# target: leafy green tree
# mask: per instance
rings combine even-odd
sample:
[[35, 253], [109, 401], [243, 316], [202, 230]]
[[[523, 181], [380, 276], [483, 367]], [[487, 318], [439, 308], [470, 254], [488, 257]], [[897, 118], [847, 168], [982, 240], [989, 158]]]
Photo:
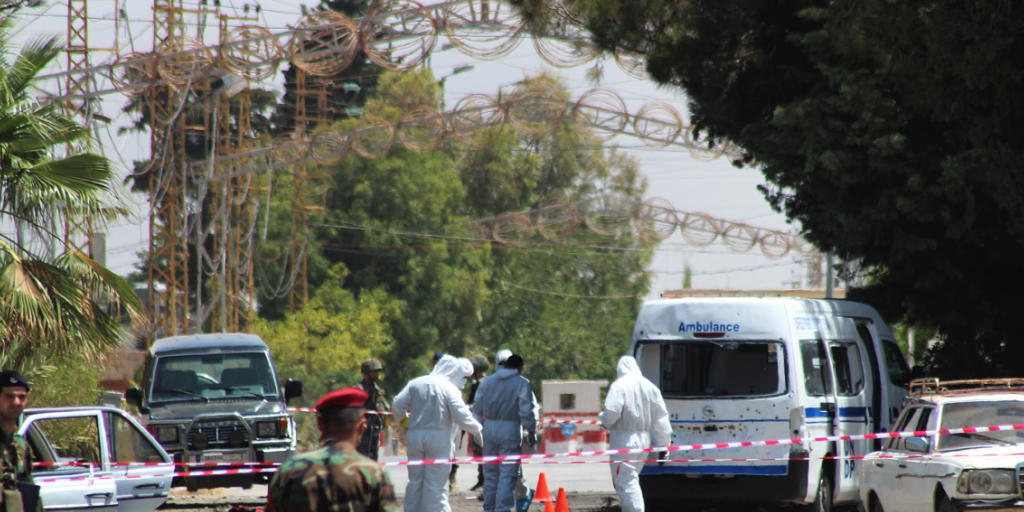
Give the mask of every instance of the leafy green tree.
[[331, 269], [329, 278], [319, 287], [306, 306], [297, 312], [286, 314], [282, 320], [258, 320], [254, 329], [268, 344], [274, 356], [277, 369], [282, 378], [301, 378], [304, 383], [303, 403], [313, 404], [319, 396], [330, 390], [357, 382], [360, 378], [359, 365], [365, 359], [390, 350], [395, 345], [388, 323], [398, 312], [400, 303], [379, 290], [363, 290], [358, 296], [342, 287], [347, 273], [346, 266], [339, 264]]
[[[361, 377], [359, 366], [362, 360], [389, 351], [395, 344], [389, 328], [390, 322], [400, 309], [399, 303], [381, 290], [362, 290], [358, 296], [342, 286], [347, 273], [345, 266], [338, 264], [329, 271], [329, 277], [301, 310], [287, 314], [280, 320], [257, 319], [254, 330], [268, 343], [275, 360], [275, 365], [281, 378], [298, 378], [304, 382], [303, 396], [293, 404], [312, 407], [320, 396], [331, 390], [356, 384]], [[307, 448], [314, 447], [318, 439], [315, 421], [312, 416], [299, 414], [297, 418], [300, 442]]]
[[[548, 241], [536, 233], [510, 244], [492, 244], [489, 295], [479, 329], [478, 344], [492, 352], [505, 347], [523, 355], [527, 362], [526, 374], [536, 381], [545, 378], [596, 378], [614, 376], [614, 361], [625, 352], [640, 299], [649, 287], [649, 277], [644, 270], [652, 255], [652, 245], [636, 238], [627, 228], [618, 235], [602, 235], [581, 227]], [[467, 207], [474, 218], [489, 218], [509, 212], [540, 210], [553, 204], [576, 205], [581, 214], [595, 208], [595, 197], [614, 198], [626, 205], [640, 203], [646, 185], [634, 161], [594, 145], [583, 127], [565, 121], [551, 124], [546, 133], [530, 133], [506, 125], [498, 136], [486, 131], [478, 136], [491, 142], [472, 144], [483, 149], [459, 153], [458, 167], [468, 190]], [[551, 95], [566, 94], [552, 77], [530, 78], [507, 98], [512, 104], [525, 92], [546, 83]]]
[[[890, 319], [938, 329], [944, 341], [931, 356], [932, 367], [943, 375], [1018, 375], [1015, 362], [1024, 358], [1024, 344], [1016, 342], [1016, 291], [1024, 281], [1024, 268], [1017, 262], [1024, 247], [1024, 185], [1018, 154], [1024, 134], [1018, 127], [1024, 106], [1016, 86], [1024, 76], [1018, 59], [1024, 40], [1015, 23], [1024, 12], [1024, 5], [1008, 1], [965, 3], [865, 0], [824, 2], [812, 0], [669, 1], [575, 0], [568, 2], [601, 48], [642, 53], [654, 80], [685, 89], [697, 132], [712, 140], [729, 139], [744, 150], [738, 163], [760, 168], [771, 184], [763, 190], [769, 202], [803, 227], [804, 235], [821, 249], [835, 253], [852, 266], [867, 269], [868, 285], [847, 295], [876, 305]], [[542, 0], [522, 1], [525, 16], [541, 26], [550, 23]]]
[[[643, 270], [650, 257], [650, 245], [627, 232], [617, 236], [606, 236], [581, 230], [558, 246], [533, 234], [524, 245], [509, 246], [482, 241], [470, 222], [512, 211], [531, 210], [552, 201], [584, 205], [596, 195], [610, 194], [628, 203], [641, 199], [644, 185], [634, 162], [596, 147], [571, 122], [552, 123], [550, 133], [532, 136], [507, 126], [478, 135], [489, 143], [467, 146], [452, 139], [440, 150], [415, 152], [397, 143], [386, 153], [369, 159], [352, 151], [344, 160], [308, 170], [331, 177], [324, 211], [317, 214], [308, 268], [311, 287], [322, 290], [324, 269], [342, 262], [348, 270], [343, 287], [360, 296], [365, 289], [384, 292], [397, 303], [398, 312], [387, 320], [395, 341], [389, 350], [374, 354], [385, 361], [385, 388], [397, 389], [408, 379], [427, 370], [430, 353], [438, 350], [462, 356], [480, 352], [490, 358], [499, 347], [523, 352], [531, 362], [530, 377], [610, 377], [615, 358], [625, 350], [639, 300], [648, 288], [648, 277]], [[377, 89], [364, 105], [365, 119], [348, 119], [334, 124], [331, 129], [357, 137], [379, 117], [396, 124], [412, 107], [437, 104], [439, 94], [435, 79], [427, 70], [382, 74]], [[269, 232], [288, 234], [282, 215], [273, 214]], [[280, 298], [261, 302], [261, 310], [283, 311]], [[260, 261], [259, 267], [278, 268], [278, 261]], [[284, 211], [283, 203], [271, 211]]]
[[[33, 89], [37, 75], [62, 51], [54, 37], [29, 42], [11, 62], [0, 61], [0, 219], [6, 227], [0, 237], [0, 366], [26, 369], [72, 355], [93, 360], [117, 345], [125, 334], [113, 304], [123, 304], [128, 314], [137, 319], [140, 312], [138, 299], [127, 282], [81, 252], [73, 249], [60, 253], [65, 224], [88, 215], [97, 225], [127, 212], [112, 193], [117, 185], [106, 158], [85, 152], [54, 158], [71, 144], [88, 140], [88, 130], [60, 113], [56, 104], [37, 103]], [[0, 35], [10, 30], [9, 19], [0, 24]]]

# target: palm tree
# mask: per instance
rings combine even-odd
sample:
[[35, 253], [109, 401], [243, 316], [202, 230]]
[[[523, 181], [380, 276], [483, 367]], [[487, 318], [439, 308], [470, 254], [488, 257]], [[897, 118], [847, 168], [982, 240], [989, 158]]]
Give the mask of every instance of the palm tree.
[[[117, 315], [111, 313], [111, 305], [122, 304], [131, 316], [140, 318], [139, 300], [127, 282], [76, 249], [53, 249], [62, 246], [66, 221], [86, 217], [100, 224], [126, 214], [127, 209], [114, 193], [116, 185], [109, 161], [99, 155], [69, 151], [73, 144], [88, 143], [89, 131], [61, 113], [57, 104], [38, 102], [31, 93], [31, 86], [45, 66], [62, 52], [54, 37], [28, 43], [11, 63], [0, 59], [0, 365], [17, 369], [57, 354], [96, 357], [117, 344], [124, 335]], [[0, 45], [2, 49], [9, 23], [7, 19], [0, 22]]]

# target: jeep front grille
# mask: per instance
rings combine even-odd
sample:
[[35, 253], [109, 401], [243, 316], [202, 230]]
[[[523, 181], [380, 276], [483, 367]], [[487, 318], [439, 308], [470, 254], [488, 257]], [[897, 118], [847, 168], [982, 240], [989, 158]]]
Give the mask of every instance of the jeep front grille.
[[209, 446], [224, 447], [240, 447], [249, 443], [248, 429], [240, 421], [233, 419], [223, 419], [198, 422], [192, 425], [187, 434], [187, 441], [190, 446], [196, 446], [196, 438], [201, 435], [205, 437], [206, 442]]

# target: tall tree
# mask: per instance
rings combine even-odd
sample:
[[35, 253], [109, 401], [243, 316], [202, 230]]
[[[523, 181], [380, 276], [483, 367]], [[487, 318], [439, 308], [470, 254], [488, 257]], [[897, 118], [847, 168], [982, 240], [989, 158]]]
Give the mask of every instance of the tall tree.
[[[65, 223], [87, 216], [99, 225], [128, 212], [113, 193], [116, 182], [107, 159], [87, 152], [55, 157], [73, 143], [88, 140], [88, 130], [62, 114], [57, 104], [36, 102], [33, 86], [38, 74], [62, 51], [54, 37], [29, 42], [12, 62], [0, 61], [0, 219], [5, 227], [0, 233], [0, 361], [4, 367], [22, 368], [70, 355], [93, 358], [116, 346], [124, 335], [114, 304], [121, 303], [136, 320], [140, 312], [138, 299], [127, 282], [78, 250], [62, 252]], [[9, 19], [0, 23], [0, 35], [9, 30]], [[0, 43], [8, 42], [0, 36]]]
[[[771, 184], [763, 190], [769, 202], [802, 225], [807, 239], [866, 271], [869, 284], [848, 294], [878, 306], [888, 318], [938, 328], [944, 341], [931, 357], [936, 369], [948, 375], [1004, 375], [1020, 373], [1013, 362], [1024, 358], [1024, 344], [1017, 342], [1015, 291], [1024, 281], [1024, 268], [1017, 261], [1024, 245], [1024, 179], [1016, 149], [1022, 146], [1024, 105], [1017, 88], [1024, 75], [1018, 59], [1024, 46], [1024, 33], [1017, 24], [1024, 5], [1010, 1], [956, 3], [921, 0], [894, 2], [879, 0], [670, 1], [574, 0], [567, 2], [585, 23], [594, 41], [605, 49], [638, 52], [647, 57], [648, 71], [657, 81], [682, 87], [689, 96], [696, 130], [715, 140], [726, 138], [743, 148], [741, 163], [761, 169]], [[549, 23], [543, 0], [523, 0], [524, 14], [538, 24]]]
[[[640, 199], [644, 185], [633, 163], [582, 138], [580, 128], [564, 121], [550, 123], [548, 133], [530, 135], [510, 125], [478, 134], [487, 144], [447, 140], [449, 144], [438, 150], [416, 152], [397, 142], [388, 152], [369, 159], [351, 150], [345, 159], [309, 173], [330, 175], [330, 187], [310, 254], [311, 287], [328, 286], [321, 277], [331, 265], [343, 263], [349, 271], [343, 286], [359, 297], [368, 290], [384, 290], [401, 308], [389, 321], [395, 343], [387, 353], [378, 355], [385, 360], [387, 386], [394, 387], [426, 369], [430, 353], [437, 350], [455, 354], [492, 353], [502, 346], [525, 352], [532, 359], [530, 376], [609, 377], [610, 366], [592, 361], [609, 361], [625, 349], [639, 299], [648, 289], [644, 269], [651, 247], [627, 232], [617, 236], [603, 236], [583, 230], [562, 245], [553, 245], [534, 233], [524, 245], [506, 246], [481, 240], [470, 222], [509, 212], [533, 210], [553, 200], [582, 206], [595, 195], [611, 194], [629, 201]], [[332, 125], [331, 130], [355, 136], [380, 117], [396, 124], [412, 107], [436, 105], [439, 98], [436, 80], [427, 70], [382, 74], [377, 92], [364, 104], [365, 119], [348, 119]], [[288, 228], [282, 221], [272, 222], [269, 231], [286, 233]], [[260, 261], [275, 274], [281, 261]], [[275, 308], [279, 300], [261, 300], [261, 308]], [[556, 349], [566, 343], [573, 344], [573, 352]]]

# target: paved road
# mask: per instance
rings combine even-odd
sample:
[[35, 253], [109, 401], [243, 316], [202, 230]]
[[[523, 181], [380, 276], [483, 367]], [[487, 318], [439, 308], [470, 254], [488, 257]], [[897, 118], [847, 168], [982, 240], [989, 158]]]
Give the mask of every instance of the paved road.
[[[570, 510], [574, 512], [588, 512], [592, 511], [615, 512], [619, 510], [618, 499], [614, 492], [607, 463], [594, 462], [601, 459], [585, 459], [573, 464], [544, 464], [536, 463], [523, 465], [524, 475], [530, 487], [536, 487], [541, 473], [545, 474], [552, 497], [556, 496], [560, 487], [566, 490]], [[183, 488], [174, 488], [165, 507], [186, 510], [222, 510], [224, 505], [233, 504], [261, 505], [265, 502], [266, 485], [258, 485], [246, 491], [238, 488], [202, 490], [190, 494]], [[479, 512], [482, 508], [482, 502], [478, 500], [478, 493], [468, 491], [477, 480], [476, 465], [461, 465], [457, 473], [457, 490], [449, 497], [453, 512]], [[406, 466], [388, 465], [388, 469], [394, 483], [400, 502], [404, 495], [408, 479]], [[381, 458], [382, 462], [404, 461], [405, 457], [387, 456]], [[543, 510], [541, 506], [535, 505], [530, 510]]]

